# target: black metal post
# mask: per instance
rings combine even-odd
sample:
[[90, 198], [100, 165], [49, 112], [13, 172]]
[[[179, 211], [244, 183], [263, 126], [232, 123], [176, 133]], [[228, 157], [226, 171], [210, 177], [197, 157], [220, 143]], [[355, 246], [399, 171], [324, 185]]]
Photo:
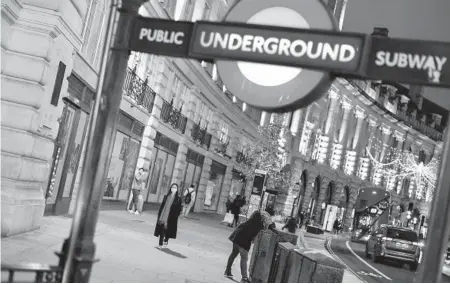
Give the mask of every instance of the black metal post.
[[[444, 148], [442, 158], [442, 162], [440, 170], [439, 179], [431, 207], [431, 213], [429, 219], [430, 224], [425, 244], [423, 256], [415, 282], [420, 283], [437, 283], [441, 282], [442, 274], [442, 269], [444, 261], [444, 254], [447, 249], [447, 246], [449, 238], [449, 231], [450, 227], [448, 222], [450, 215], [450, 140], [450, 131], [448, 128], [444, 140]], [[450, 125], [450, 119], [449, 117], [447, 125]]]
[[[120, 106], [122, 95], [122, 88], [126, 74], [129, 55], [128, 46], [129, 37], [133, 27], [133, 19], [137, 16], [139, 8], [146, 0], [123, 0], [121, 7], [117, 9], [117, 0], [113, 0], [108, 25], [107, 33], [94, 106], [89, 127], [86, 155], [81, 176], [80, 187], [70, 235], [64, 242], [60, 259], [60, 264], [64, 269], [62, 282], [73, 282], [84, 283], [89, 282], [96, 249], [94, 237], [102, 195], [104, 191], [107, 172], [107, 166], [110, 162], [117, 116]], [[114, 44], [110, 50], [111, 39], [114, 38]], [[119, 11], [118, 18], [116, 11]]]

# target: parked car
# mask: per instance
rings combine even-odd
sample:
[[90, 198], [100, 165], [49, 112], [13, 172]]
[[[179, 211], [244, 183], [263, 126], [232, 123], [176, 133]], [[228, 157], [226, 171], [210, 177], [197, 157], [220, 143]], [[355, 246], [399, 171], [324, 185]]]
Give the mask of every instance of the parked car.
[[371, 257], [374, 262], [378, 262], [384, 259], [386, 259], [409, 264], [411, 270], [416, 271], [419, 263], [420, 263], [421, 251], [421, 243], [419, 242], [419, 238], [416, 232], [410, 229], [399, 227], [384, 225], [372, 233], [366, 245], [365, 253], [367, 258]]

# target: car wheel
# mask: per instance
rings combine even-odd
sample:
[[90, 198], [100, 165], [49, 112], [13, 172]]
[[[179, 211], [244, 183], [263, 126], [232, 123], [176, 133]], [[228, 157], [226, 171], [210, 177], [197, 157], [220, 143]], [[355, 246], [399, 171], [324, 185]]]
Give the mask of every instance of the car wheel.
[[368, 258], [370, 257], [369, 248], [368, 250], [368, 245], [366, 245], [365, 252], [365, 257]]
[[416, 271], [418, 267], [418, 263], [417, 262], [413, 262], [409, 264], [410, 270], [412, 271]]

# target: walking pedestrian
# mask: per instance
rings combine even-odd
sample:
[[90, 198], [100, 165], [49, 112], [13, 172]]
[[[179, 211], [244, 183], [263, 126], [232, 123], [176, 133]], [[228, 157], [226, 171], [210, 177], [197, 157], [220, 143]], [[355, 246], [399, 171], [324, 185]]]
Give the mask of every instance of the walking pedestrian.
[[139, 197], [141, 193], [141, 192], [145, 190], [145, 169], [140, 167], [137, 171], [133, 180], [132, 187], [132, 198], [130, 203], [128, 209], [129, 212], [136, 215], [140, 215], [142, 208], [139, 208]]
[[305, 217], [304, 212], [301, 212], [299, 215], [300, 220], [300, 224], [299, 228], [301, 229], [304, 223], [304, 219]]
[[195, 185], [193, 184], [184, 192], [183, 197], [183, 210], [182, 214], [184, 219], [186, 219], [188, 216], [190, 212], [195, 201], [196, 195], [195, 189]]
[[238, 226], [228, 239], [233, 243], [233, 248], [228, 260], [225, 272], [225, 277], [233, 278], [231, 271], [233, 263], [239, 253], [241, 258], [240, 265], [242, 279], [241, 283], [250, 283], [248, 276], [247, 266], [249, 250], [254, 239], [262, 229], [270, 229], [276, 232], [275, 225], [272, 219], [273, 214], [270, 214], [265, 211], [255, 211], [249, 218], [248, 220]]
[[167, 247], [169, 238], [176, 239], [177, 234], [177, 230], [178, 218], [182, 210], [181, 199], [178, 192], [178, 186], [175, 182], [174, 184], [172, 184], [168, 193], [164, 197], [158, 213], [157, 224], [154, 232], [154, 236], [159, 237], [159, 244], [158, 248]]
[[295, 234], [298, 236], [297, 241], [297, 247], [300, 249], [308, 249], [308, 246], [303, 233], [301, 230], [297, 230], [297, 225], [298, 221], [294, 218], [292, 217], [291, 216], [283, 227], [282, 230], [285, 230], [289, 232], [290, 233]]
[[337, 218], [334, 222], [333, 226], [334, 234], [336, 234], [336, 236], [339, 232], [339, 221]]
[[241, 209], [245, 203], [245, 201], [241, 198], [240, 194], [237, 194], [234, 200], [231, 205], [231, 212], [234, 216], [234, 218], [233, 222], [231, 226], [233, 227], [237, 227], [239, 222], [239, 216], [241, 212]]

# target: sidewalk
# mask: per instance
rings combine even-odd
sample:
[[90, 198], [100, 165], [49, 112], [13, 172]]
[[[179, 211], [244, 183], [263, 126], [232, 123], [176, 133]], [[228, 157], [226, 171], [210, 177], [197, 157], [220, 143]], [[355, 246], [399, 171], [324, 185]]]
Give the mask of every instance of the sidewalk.
[[[169, 249], [164, 251], [156, 249], [158, 239], [152, 235], [157, 216], [154, 212], [148, 211], [142, 216], [134, 216], [123, 210], [101, 211], [95, 238], [97, 246], [96, 257], [101, 260], [94, 265], [90, 281], [95, 282], [198, 282], [202, 283], [213, 282], [223, 283], [232, 281], [223, 277], [226, 261], [232, 248], [227, 238], [232, 229], [222, 226], [215, 220], [217, 216], [206, 216], [195, 214], [191, 220], [179, 219], [178, 239], [169, 241]], [[52, 216], [43, 218], [41, 229], [23, 234], [2, 239], [1, 247], [2, 251], [2, 262], [14, 263], [27, 262], [57, 265], [58, 259], [53, 252], [61, 250], [63, 240], [70, 234], [71, 218]], [[239, 275], [239, 265], [235, 265], [233, 271], [235, 275]]]
[[[156, 211], [159, 206], [151, 205], [146, 206], [147, 211], [141, 216], [132, 215], [124, 210], [124, 204], [114, 203], [102, 206], [96, 232], [95, 241], [97, 245], [96, 257], [101, 260], [94, 265], [90, 282], [197, 282], [204, 283], [208, 282], [231, 283], [229, 279], [222, 277], [231, 248], [228, 238], [233, 229], [220, 224], [223, 216], [215, 214], [193, 213], [188, 220], [179, 219], [178, 239], [169, 241], [169, 249], [165, 251], [156, 249], [158, 239], [153, 236], [153, 232], [156, 221]], [[3, 238], [1, 243], [2, 261], [13, 264], [22, 262], [29, 263], [38, 263], [55, 265], [59, 262], [54, 252], [60, 252], [64, 240], [69, 234], [72, 218], [60, 216], [43, 217], [41, 229], [8, 238]], [[305, 237], [311, 249], [332, 257], [324, 247], [325, 237], [305, 233]], [[344, 282], [361, 282], [346, 271], [344, 275]], [[232, 273], [239, 279], [240, 272], [237, 258]]]

